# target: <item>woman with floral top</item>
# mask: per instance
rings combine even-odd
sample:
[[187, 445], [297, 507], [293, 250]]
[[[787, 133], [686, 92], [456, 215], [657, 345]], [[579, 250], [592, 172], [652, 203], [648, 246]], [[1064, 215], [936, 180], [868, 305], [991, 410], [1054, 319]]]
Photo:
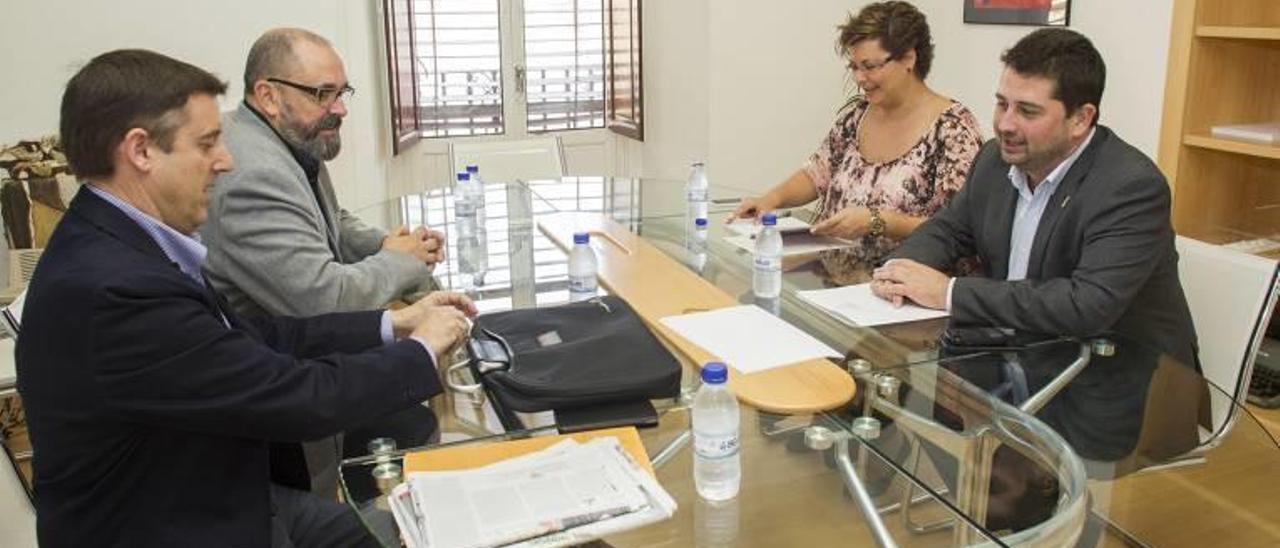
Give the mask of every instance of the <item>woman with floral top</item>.
[[845, 105], [828, 135], [803, 168], [762, 196], [744, 199], [731, 218], [754, 217], [771, 210], [799, 206], [819, 199], [818, 213], [812, 232], [852, 240], [855, 246], [835, 254], [824, 254], [824, 262], [875, 263], [952, 198], [962, 185], [982, 142], [976, 119], [967, 107], [930, 89], [925, 83], [934, 55], [926, 17], [908, 2], [891, 1], [870, 4], [839, 27], [838, 49], [849, 61], [848, 67], [861, 92]]

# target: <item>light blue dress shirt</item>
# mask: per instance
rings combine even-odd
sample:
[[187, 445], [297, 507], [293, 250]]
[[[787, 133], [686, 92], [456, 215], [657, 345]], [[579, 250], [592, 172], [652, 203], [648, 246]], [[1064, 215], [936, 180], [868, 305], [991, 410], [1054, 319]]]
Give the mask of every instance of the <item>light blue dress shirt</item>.
[[1047, 205], [1066, 174], [1092, 139], [1097, 129], [1094, 129], [1066, 160], [1061, 163], [1044, 178], [1033, 192], [1028, 183], [1026, 173], [1016, 166], [1010, 166], [1008, 177], [1012, 185], [1018, 193], [1018, 199], [1015, 210], [1010, 240], [1010, 249], [1007, 280], [1025, 280], [1032, 246], [1039, 223]]

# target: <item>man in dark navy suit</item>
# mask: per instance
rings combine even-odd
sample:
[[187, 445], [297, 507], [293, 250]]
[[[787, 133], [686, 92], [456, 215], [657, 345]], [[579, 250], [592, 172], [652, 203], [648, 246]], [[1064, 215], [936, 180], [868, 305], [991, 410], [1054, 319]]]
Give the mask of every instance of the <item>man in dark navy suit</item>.
[[418, 403], [442, 391], [434, 364], [463, 338], [475, 306], [462, 295], [439, 293], [401, 310], [345, 313], [308, 318], [244, 319], [231, 311], [200, 273], [205, 250], [194, 235], [207, 214], [209, 191], [216, 174], [232, 169], [232, 158], [221, 142], [217, 98], [226, 85], [197, 67], [145, 50], [119, 50], [94, 58], [69, 81], [61, 105], [61, 135], [70, 165], [84, 184], [51, 238], [30, 285], [17, 354], [19, 381], [33, 444], [38, 532], [42, 546], [299, 546], [375, 544], [349, 509], [306, 493], [271, 484], [268, 443], [315, 439]]

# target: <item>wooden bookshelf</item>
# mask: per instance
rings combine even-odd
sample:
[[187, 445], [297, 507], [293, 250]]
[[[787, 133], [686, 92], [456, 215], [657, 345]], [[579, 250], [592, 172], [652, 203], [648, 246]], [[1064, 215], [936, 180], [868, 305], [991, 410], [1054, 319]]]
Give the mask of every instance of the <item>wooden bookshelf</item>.
[[1158, 161], [1173, 190], [1173, 221], [1178, 233], [1197, 239], [1212, 240], [1223, 234], [1239, 234], [1239, 239], [1280, 238], [1280, 145], [1212, 137], [1212, 126], [1280, 121], [1280, 14], [1278, 0], [1175, 0], [1161, 137]]

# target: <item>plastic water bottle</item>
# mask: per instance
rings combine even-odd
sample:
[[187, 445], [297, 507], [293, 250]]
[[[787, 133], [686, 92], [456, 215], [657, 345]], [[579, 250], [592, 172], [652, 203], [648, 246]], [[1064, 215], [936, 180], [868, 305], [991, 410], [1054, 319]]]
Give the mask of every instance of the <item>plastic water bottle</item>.
[[468, 187], [470, 201], [476, 211], [476, 215], [479, 222], [479, 226], [483, 228], [488, 216], [485, 215], [486, 199], [486, 187], [480, 175], [478, 165], [468, 165], [464, 168], [468, 174], [471, 183]]
[[470, 174], [466, 172], [459, 172], [456, 177], [456, 181], [452, 192], [454, 203], [455, 221], [459, 238], [474, 234], [476, 227], [476, 209], [471, 194]]
[[709, 184], [703, 162], [693, 162], [691, 172], [686, 185], [687, 210], [686, 219], [686, 226], [690, 226], [696, 219], [708, 218]]
[[480, 175], [478, 165], [467, 165], [465, 169], [469, 178], [469, 183], [464, 189], [471, 206], [475, 213], [475, 231], [478, 244], [477, 253], [473, 262], [474, 268], [472, 274], [474, 278], [474, 285], [478, 286], [483, 285], [483, 280], [488, 268], [487, 236], [486, 187]]
[[712, 362], [705, 365], [700, 373], [703, 383], [695, 395], [692, 408], [692, 415], [694, 447], [694, 478], [696, 491], [702, 498], [712, 501], [721, 501], [734, 498], [739, 492], [741, 477], [739, 424], [739, 411], [737, 401], [727, 384], [727, 368], [724, 363]]
[[457, 238], [457, 245], [456, 254], [458, 262], [459, 277], [461, 284], [460, 290], [468, 292], [483, 284], [483, 274], [482, 263], [486, 262], [486, 251], [483, 241], [474, 229], [468, 234], [460, 234]]
[[707, 243], [708, 229], [708, 219], [704, 217], [700, 217], [693, 220], [693, 232], [689, 242], [689, 250], [696, 252], [705, 251]]
[[756, 238], [754, 257], [753, 291], [756, 298], [773, 299], [779, 297], [781, 292], [781, 270], [783, 243], [782, 238], [776, 227], [776, 215], [770, 211], [762, 216], [762, 229]]
[[597, 296], [597, 259], [589, 243], [589, 234], [582, 232], [574, 233], [574, 246], [569, 255], [568, 266], [569, 294], [571, 302], [583, 301]]
[[694, 221], [693, 233], [689, 240], [688, 250], [690, 251], [690, 265], [697, 273], [702, 273], [705, 268], [707, 261], [707, 250], [708, 220], [705, 218], [699, 218]]

